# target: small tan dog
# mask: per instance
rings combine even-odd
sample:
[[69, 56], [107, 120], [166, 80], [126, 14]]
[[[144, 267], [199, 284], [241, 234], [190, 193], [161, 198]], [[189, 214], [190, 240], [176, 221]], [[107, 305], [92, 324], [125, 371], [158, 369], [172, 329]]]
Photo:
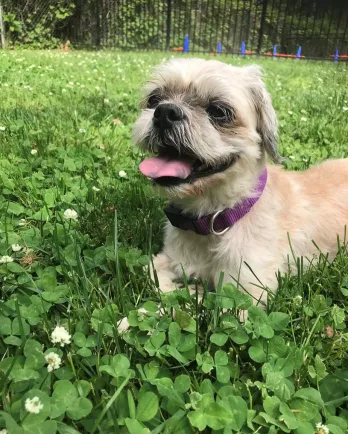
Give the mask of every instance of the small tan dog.
[[334, 257], [337, 252], [337, 235], [343, 240], [348, 217], [348, 160], [329, 161], [303, 172], [284, 171], [279, 165], [266, 165], [266, 153], [275, 163], [280, 161], [276, 145], [277, 127], [276, 115], [262, 79], [260, 68], [256, 66], [234, 67], [215, 60], [189, 59], [174, 59], [158, 67], [146, 87], [142, 111], [134, 126], [133, 135], [134, 142], [157, 156], [142, 161], [140, 168], [143, 174], [151, 179], [171, 201], [172, 205], [167, 211], [168, 218], [163, 251], [154, 260], [161, 290], [166, 292], [175, 289], [173, 281], [184, 274], [208, 280], [216, 286], [222, 271], [226, 282], [237, 282], [257, 300], [265, 301], [268, 295], [261, 287], [260, 282], [274, 292], [277, 288], [276, 271], [287, 272], [289, 261], [293, 260], [289, 239], [296, 257], [302, 256], [310, 260], [319, 253], [312, 241], [313, 239], [322, 252]]

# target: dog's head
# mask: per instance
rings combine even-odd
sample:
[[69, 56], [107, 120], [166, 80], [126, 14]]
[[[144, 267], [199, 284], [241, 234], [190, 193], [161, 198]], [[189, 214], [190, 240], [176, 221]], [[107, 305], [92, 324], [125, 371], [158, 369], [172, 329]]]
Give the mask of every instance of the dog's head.
[[225, 177], [240, 165], [256, 167], [263, 164], [266, 151], [274, 162], [279, 160], [276, 144], [277, 122], [271, 99], [265, 88], [259, 66], [252, 66], [239, 68], [217, 61], [209, 61], [201, 59], [174, 59], [158, 67], [145, 88], [145, 96], [142, 102], [142, 111], [134, 126], [133, 133], [133, 141], [156, 156], [141, 162], [140, 170], [168, 192], [179, 195], [192, 194], [211, 185]]

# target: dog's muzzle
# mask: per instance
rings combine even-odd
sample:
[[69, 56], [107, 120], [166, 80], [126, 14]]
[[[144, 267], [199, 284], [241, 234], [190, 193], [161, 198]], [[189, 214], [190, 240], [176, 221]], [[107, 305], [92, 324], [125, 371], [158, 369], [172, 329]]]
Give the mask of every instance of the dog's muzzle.
[[217, 161], [213, 164], [204, 162], [200, 157], [194, 154], [187, 144], [187, 117], [181, 107], [171, 103], [161, 103], [156, 108], [154, 112], [153, 119], [154, 129], [157, 133], [157, 139], [161, 139], [157, 146], [158, 150], [156, 156], [147, 159], [142, 162], [139, 167], [141, 172], [156, 183], [165, 187], [176, 186], [187, 183], [192, 183], [198, 179], [205, 178], [225, 170], [235, 163], [239, 157], [238, 154], [232, 154], [223, 160]]

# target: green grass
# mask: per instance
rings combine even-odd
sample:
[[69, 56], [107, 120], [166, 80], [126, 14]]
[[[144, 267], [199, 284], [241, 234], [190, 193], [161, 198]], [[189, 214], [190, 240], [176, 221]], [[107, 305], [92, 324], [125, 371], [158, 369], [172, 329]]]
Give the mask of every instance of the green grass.
[[[240, 293], [231, 285], [205, 294], [203, 305], [196, 305], [186, 289], [164, 296], [159, 293], [146, 272], [150, 252], [157, 253], [162, 244], [163, 202], [136, 170], [142, 155], [130, 145], [131, 127], [136, 117], [141, 85], [152, 67], [164, 58], [165, 54], [22, 52], [1, 52], [0, 60], [0, 256], [10, 255], [14, 260], [0, 265], [1, 294], [0, 309], [0, 426], [13, 434], [131, 433], [178, 434], [202, 432], [211, 433], [283, 433], [311, 434], [326, 432], [315, 424], [324, 423], [333, 434], [348, 433], [348, 330], [345, 320], [348, 309], [348, 260], [344, 240], [340, 240], [337, 259], [331, 264], [324, 255], [305, 272], [300, 258], [296, 275], [279, 277], [279, 291], [270, 301], [266, 313], [251, 304], [249, 297]], [[281, 153], [288, 159], [284, 166], [293, 169], [302, 169], [327, 158], [348, 156], [348, 77], [345, 65], [288, 61], [256, 60], [267, 71], [266, 81], [279, 117]], [[71, 334], [71, 342], [62, 347], [51, 341], [51, 333], [58, 324]], [[60, 368], [48, 373], [45, 355], [54, 352], [62, 359]], [[27, 412], [25, 403], [37, 396], [44, 407], [37, 414]], [[238, 310], [249, 307], [249, 319], [244, 325], [238, 321]], [[127, 315], [130, 326], [126, 333], [121, 333], [117, 324]], [[222, 58], [237, 65], [249, 63], [256, 59]], [[77, 212], [78, 220], [67, 219], [63, 214], [68, 208]], [[15, 244], [22, 246], [18, 252], [11, 247]]]

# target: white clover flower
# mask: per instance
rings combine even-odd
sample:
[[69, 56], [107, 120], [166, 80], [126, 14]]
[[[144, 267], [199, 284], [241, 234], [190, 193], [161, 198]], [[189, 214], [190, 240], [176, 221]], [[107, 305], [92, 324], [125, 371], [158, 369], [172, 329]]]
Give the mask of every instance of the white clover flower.
[[158, 305], [158, 310], [155, 312], [161, 316], [165, 315], [165, 310], [160, 306], [162, 305]]
[[138, 309], [137, 312], [138, 319], [139, 321], [143, 321], [145, 317], [145, 315], [148, 311], [144, 308], [142, 307]]
[[18, 226], [25, 226], [26, 224], [26, 220], [24, 219], [20, 219], [18, 223]]
[[37, 149], [32, 149], [31, 151], [31, 155], [36, 155], [38, 153]]
[[123, 333], [128, 330], [128, 329], [130, 325], [127, 317], [124, 317], [119, 321], [117, 325], [118, 333], [122, 334]]
[[301, 117], [300, 121], [301, 120], [303, 122], [307, 122], [307, 118], [305, 117]]
[[288, 113], [290, 115], [294, 114], [293, 113], [293, 111], [289, 110]]
[[100, 87], [98, 86], [95, 87], [96, 90], [100, 90]]
[[64, 218], [72, 220], [77, 220], [78, 218], [78, 214], [75, 210], [71, 209], [66, 209], [64, 212]]
[[85, 133], [86, 131], [86, 129], [82, 128], [80, 128], [79, 131], [81, 133]]
[[343, 110], [344, 112], [348, 111], [348, 107], [345, 107], [344, 105]]
[[4, 255], [6, 256], [1, 256], [0, 258], [0, 262], [1, 264], [5, 263], [9, 263], [14, 261], [14, 259], [10, 256]]
[[22, 246], [18, 244], [12, 244], [11, 247], [13, 252], [17, 252], [21, 250], [22, 248]]
[[73, 82], [69, 82], [68, 84], [69, 86], [73, 86], [75, 84]]
[[93, 186], [92, 189], [93, 191], [97, 192], [101, 191], [99, 190], [101, 189], [95, 186]]
[[41, 402], [39, 398], [40, 397], [33, 397], [32, 399], [28, 398], [26, 399], [25, 404], [25, 408], [29, 413], [38, 414], [40, 413], [44, 406]]
[[47, 368], [48, 372], [51, 372], [59, 368], [62, 362], [62, 361], [59, 355], [53, 352], [51, 352], [45, 356], [45, 359], [48, 364]]
[[2, 429], [1, 431], [0, 429], [0, 434], [9, 434], [7, 429]]
[[321, 423], [317, 423], [319, 424], [316, 424], [317, 434], [329, 434], [329, 428], [325, 425]]
[[109, 104], [109, 99], [105, 98], [104, 100], [104, 104]]
[[293, 302], [295, 306], [301, 306], [302, 302], [302, 296], [298, 295], [295, 298], [294, 296]]
[[4, 126], [0, 126], [0, 131], [2, 131], [2, 132], [6, 130], [6, 127]]
[[71, 343], [71, 336], [65, 328], [57, 325], [53, 331], [51, 335], [51, 342], [60, 344], [61, 347], [65, 347], [63, 346]]
[[119, 171], [119, 176], [122, 178], [127, 178], [127, 174], [124, 170], [120, 170], [122, 171]]

